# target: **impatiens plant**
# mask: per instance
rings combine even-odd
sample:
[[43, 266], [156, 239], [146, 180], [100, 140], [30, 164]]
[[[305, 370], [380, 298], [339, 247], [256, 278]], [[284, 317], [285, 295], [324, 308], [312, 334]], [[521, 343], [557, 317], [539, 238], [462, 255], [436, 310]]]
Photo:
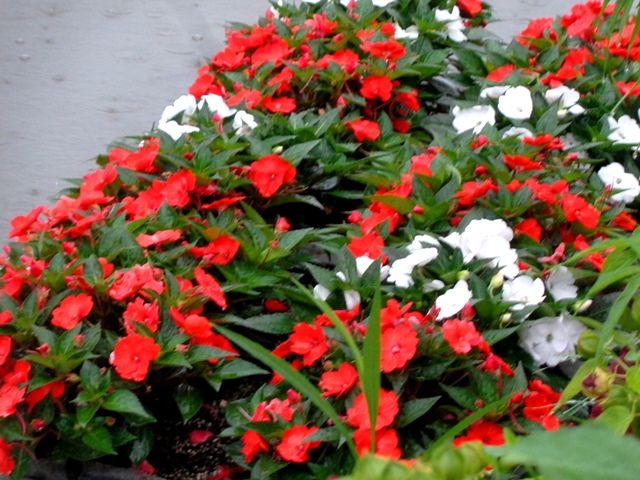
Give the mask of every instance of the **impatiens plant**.
[[[223, 408], [227, 426], [217, 432], [193, 428], [188, 436], [193, 446], [224, 437], [236, 478], [326, 478], [336, 475], [369, 475], [358, 458], [372, 452], [374, 468], [396, 470], [398, 478], [457, 479], [501, 474], [501, 478], [522, 478], [518, 464], [547, 476], [548, 465], [509, 451], [534, 442], [544, 430], [571, 437], [571, 426], [593, 419], [618, 435], [639, 433], [640, 243], [637, 228], [640, 79], [638, 24], [628, 1], [612, 5], [590, 1], [557, 20], [537, 19], [506, 46], [481, 29], [490, 16], [483, 3], [473, 0], [304, 0], [298, 5], [278, 1], [256, 25], [235, 25], [227, 32], [228, 45], [199, 70], [190, 91], [165, 108], [155, 129], [98, 157], [99, 167], [62, 193], [53, 207], [39, 206], [12, 221], [11, 241], [0, 261], [0, 473], [23, 477], [32, 458], [123, 461], [151, 472], [154, 438], [168, 417], [178, 416], [188, 425], [215, 402]], [[420, 458], [415, 464], [389, 460]]]

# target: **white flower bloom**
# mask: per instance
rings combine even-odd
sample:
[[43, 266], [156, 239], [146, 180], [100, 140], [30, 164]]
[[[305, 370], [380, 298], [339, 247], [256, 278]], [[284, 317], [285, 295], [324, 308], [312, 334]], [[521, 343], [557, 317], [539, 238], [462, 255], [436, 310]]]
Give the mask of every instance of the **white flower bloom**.
[[441, 280], [435, 279], [429, 282], [428, 282], [423, 285], [423, 291], [426, 293], [433, 291], [440, 290], [445, 287], [445, 284]]
[[435, 305], [439, 310], [437, 319], [439, 320], [452, 317], [462, 310], [465, 305], [470, 302], [472, 298], [472, 294], [468, 286], [467, 282], [463, 280], [459, 280], [454, 287], [450, 289], [436, 299]]
[[525, 120], [530, 118], [533, 110], [533, 103], [530, 90], [523, 86], [509, 88], [498, 100], [498, 110], [509, 119], [516, 120]]
[[328, 298], [331, 293], [331, 291], [327, 288], [320, 284], [317, 284], [313, 289], [313, 293], [314, 297], [324, 301]]
[[173, 119], [177, 115], [181, 113], [188, 117], [192, 115], [196, 109], [196, 98], [192, 95], [184, 95], [177, 98], [172, 105], [166, 107], [162, 113], [158, 124], [163, 124], [168, 122]]
[[409, 39], [411, 40], [419, 38], [419, 32], [417, 26], [413, 25], [406, 28], [408, 29], [404, 29], [397, 24], [395, 24], [395, 32], [394, 37], [397, 39]]
[[[394, 2], [396, 1], [394, 0], [372, 0], [373, 5], [379, 7], [385, 7]], [[357, 0], [340, 0], [340, 2], [343, 6], [348, 7], [352, 1], [356, 3], [357, 3]], [[311, 3], [318, 3], [316, 2], [308, 2]]]
[[491, 105], [477, 105], [469, 108], [461, 108], [458, 106], [454, 106], [452, 113], [454, 117], [453, 122], [453, 126], [459, 134], [460, 133], [471, 130], [478, 135], [487, 124], [494, 125], [496, 121], [495, 116], [495, 111]]
[[547, 279], [546, 284], [547, 289], [553, 298], [557, 301], [568, 299], [575, 299], [577, 296], [578, 289], [575, 285], [575, 280], [573, 274], [567, 267], [561, 266], [553, 270]]
[[608, 122], [609, 126], [612, 131], [607, 138], [617, 144], [631, 145], [640, 144], [640, 125], [638, 125], [637, 121], [627, 115], [624, 115], [617, 120], [612, 117], [608, 117]]
[[507, 86], [493, 86], [482, 89], [480, 93], [480, 98], [489, 98], [494, 99], [499, 97], [507, 92], [511, 87]]
[[321, 2], [325, 0], [302, 0], [303, 3], [316, 4], [320, 3]]
[[436, 247], [440, 246], [440, 244], [436, 237], [426, 234], [421, 235], [417, 235], [410, 244], [406, 247], [409, 252], [415, 252], [423, 249], [428, 246]]
[[515, 136], [522, 140], [527, 137], [534, 137], [534, 135], [531, 131], [526, 128], [522, 127], [511, 127], [503, 133], [502, 138], [512, 137]]
[[236, 109], [230, 109], [227, 105], [222, 97], [218, 95], [214, 94], [209, 94], [202, 96], [198, 104], [198, 108], [202, 109], [205, 103], [206, 103], [210, 112], [213, 114], [216, 114], [222, 118], [226, 118], [231, 116], [236, 113]]
[[399, 288], [410, 288], [414, 283], [411, 274], [416, 267], [423, 266], [435, 259], [438, 255], [438, 249], [431, 247], [414, 251], [407, 256], [394, 261], [389, 270], [389, 276], [387, 280], [390, 283], [394, 283]]
[[450, 12], [446, 10], [435, 9], [435, 20], [439, 22], [446, 23], [448, 37], [455, 42], [464, 42], [467, 38], [463, 31], [465, 27], [464, 23], [461, 17], [459, 8], [456, 6]]
[[560, 118], [564, 118], [568, 112], [574, 115], [579, 115], [585, 112], [583, 107], [579, 105], [580, 93], [576, 90], [563, 85], [555, 88], [545, 91], [545, 98], [549, 104], [559, 101], [559, 106], [558, 115]]
[[634, 175], [626, 172], [621, 164], [617, 162], [614, 162], [598, 170], [597, 174], [606, 186], [619, 192], [610, 196], [613, 202], [629, 203], [633, 202], [640, 193], [640, 183]]
[[[358, 276], [361, 277], [375, 261], [369, 257], [365, 255], [366, 256], [360, 256], [355, 259]], [[387, 264], [381, 267], [380, 272], [381, 280], [386, 279], [389, 273], [390, 268]]]
[[520, 345], [534, 360], [538, 365], [546, 365], [553, 367], [566, 360], [572, 359], [575, 355], [575, 348], [579, 338], [585, 328], [581, 323], [565, 314], [558, 317], [547, 317], [537, 321], [520, 332]]
[[178, 140], [183, 134], [197, 132], [201, 130], [197, 127], [189, 125], [179, 125], [176, 121], [172, 120], [171, 121], [159, 124], [158, 129], [163, 131], [169, 135], [174, 141]]
[[544, 293], [545, 291], [544, 284], [540, 278], [534, 279], [526, 275], [522, 275], [515, 278], [516, 279], [506, 281], [503, 286], [502, 295], [504, 301], [515, 303], [510, 308], [515, 311], [523, 310], [525, 307], [538, 305], [543, 302], [545, 297]]
[[346, 307], [349, 311], [354, 308], [361, 303], [361, 298], [358, 292], [354, 290], [348, 290], [344, 292], [344, 298]]
[[232, 125], [235, 130], [237, 134], [243, 135], [247, 135], [252, 130], [258, 126], [254, 116], [250, 114], [243, 110], [240, 110], [235, 114]]

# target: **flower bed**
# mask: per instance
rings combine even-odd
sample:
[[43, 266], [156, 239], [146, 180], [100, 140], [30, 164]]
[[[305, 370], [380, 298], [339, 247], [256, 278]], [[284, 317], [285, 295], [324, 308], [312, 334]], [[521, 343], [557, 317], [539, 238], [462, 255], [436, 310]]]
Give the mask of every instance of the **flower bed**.
[[[640, 80], [640, 41], [630, 3], [577, 5], [561, 19], [536, 19], [508, 46], [482, 29], [490, 14], [479, 1], [396, 0], [308, 1], [274, 6], [256, 25], [230, 27], [227, 46], [200, 69], [188, 92], [163, 111], [156, 129], [97, 158], [100, 167], [63, 193], [53, 207], [42, 206], [14, 219], [0, 274], [0, 473], [24, 476], [32, 457], [131, 464], [169, 478], [271, 478], [322, 478], [353, 473], [354, 478], [479, 478], [486, 474], [519, 479], [524, 465], [552, 480], [587, 468], [591, 478], [615, 478], [598, 468], [599, 446], [580, 435], [598, 433], [605, 454], [625, 455], [616, 478], [633, 478], [638, 446], [614, 436], [638, 432], [637, 403], [640, 393], [637, 335], [640, 324], [640, 274], [637, 223]], [[570, 444], [579, 456], [562, 469], [546, 464]], [[185, 446], [180, 452], [154, 451], [154, 439], [167, 450], [173, 443]], [[358, 458], [373, 450], [378, 457], [356, 465]], [[541, 444], [554, 447], [531, 459]]]

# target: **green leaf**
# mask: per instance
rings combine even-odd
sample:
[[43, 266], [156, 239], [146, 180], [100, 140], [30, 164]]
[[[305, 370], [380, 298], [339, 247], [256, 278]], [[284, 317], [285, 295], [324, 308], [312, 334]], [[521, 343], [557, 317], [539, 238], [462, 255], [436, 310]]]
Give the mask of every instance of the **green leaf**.
[[626, 433], [634, 418], [634, 414], [627, 406], [621, 405], [615, 405], [607, 408], [593, 421], [596, 423], [605, 425], [617, 434], [621, 436]]
[[190, 363], [195, 363], [217, 358], [224, 358], [229, 357], [235, 355], [232, 353], [218, 348], [205, 345], [191, 345], [187, 354], [187, 358]]
[[640, 366], [636, 365], [629, 368], [626, 373], [625, 378], [626, 383], [627, 387], [635, 393], [640, 395]]
[[76, 414], [76, 418], [78, 423], [81, 427], [85, 428], [94, 417], [96, 413], [99, 409], [99, 404], [91, 404], [84, 406], [78, 407]]
[[121, 389], [123, 390], [117, 390], [108, 396], [102, 406], [104, 408], [111, 411], [127, 414], [132, 414], [150, 422], [155, 422], [155, 419], [143, 406], [136, 395], [132, 391]]
[[410, 424], [419, 418], [430, 410], [441, 397], [439, 396], [427, 398], [410, 400], [404, 403], [397, 419], [395, 423], [396, 427], [401, 428]]
[[183, 421], [185, 424], [195, 415], [196, 415], [203, 403], [203, 398], [199, 390], [192, 386], [188, 385], [181, 385], [175, 393], [174, 398], [182, 417]]
[[235, 359], [221, 367], [216, 373], [218, 373], [222, 379], [236, 379], [251, 376], [268, 374], [269, 372], [248, 361], [241, 359]]
[[597, 365], [596, 359], [587, 359], [575, 373], [572, 378], [563, 391], [557, 405], [560, 406], [580, 393], [584, 379], [594, 370]]
[[313, 404], [328, 417], [333, 421], [334, 425], [340, 432], [345, 439], [354, 457], [357, 458], [357, 455], [351, 432], [342, 421], [339, 415], [330, 403], [324, 398], [319, 390], [301, 373], [294, 369], [284, 360], [276, 356], [271, 352], [257, 343], [237, 333], [215, 324], [213, 327], [226, 337], [232, 342], [263, 363], [278, 373], [294, 388], [302, 394], [309, 398]]
[[595, 359], [599, 361], [602, 357], [606, 345], [610, 340], [613, 334], [615, 328], [623, 314], [628, 304], [640, 287], [640, 275], [639, 275], [629, 280], [624, 290], [613, 304], [606, 320], [600, 333], [600, 338], [596, 352]]
[[491, 453], [501, 456], [501, 463], [510, 466], [523, 465], [537, 467], [545, 480], [637, 480], [640, 469], [640, 441], [630, 437], [620, 437], [606, 428], [589, 422], [578, 427], [561, 429], [555, 432], [535, 432], [525, 437], [520, 437], [514, 445], [487, 449]]
[[107, 428], [103, 426], [99, 426], [87, 431], [82, 437], [82, 441], [91, 448], [100, 452], [108, 454], [116, 454], [113, 448], [111, 436]]
[[315, 140], [307, 142], [301, 143], [292, 146], [286, 149], [281, 155], [285, 159], [295, 166], [297, 166], [320, 142], [322, 140]]
[[273, 313], [251, 317], [244, 319], [230, 315], [224, 317], [224, 320], [229, 323], [242, 326], [254, 330], [271, 334], [286, 334], [292, 331], [294, 324], [294, 322], [290, 314], [284, 313]]

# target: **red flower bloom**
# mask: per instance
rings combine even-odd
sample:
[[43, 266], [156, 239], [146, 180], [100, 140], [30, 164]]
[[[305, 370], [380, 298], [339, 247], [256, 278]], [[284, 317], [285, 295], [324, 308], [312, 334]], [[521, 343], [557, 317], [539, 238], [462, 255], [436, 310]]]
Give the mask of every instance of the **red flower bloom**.
[[58, 399], [61, 398], [65, 391], [65, 381], [57, 380], [44, 385], [29, 392], [25, 399], [25, 404], [26, 402], [30, 414], [34, 407], [49, 395], [54, 399]]
[[5, 418], [12, 415], [16, 412], [18, 403], [21, 403], [27, 390], [26, 387], [20, 388], [13, 384], [9, 383], [5, 383], [0, 389], [0, 418]]
[[[393, 390], [387, 391], [380, 389], [378, 412], [376, 424], [376, 431], [381, 430], [392, 425], [399, 411], [399, 404], [397, 396]], [[363, 393], [360, 393], [354, 400], [353, 404], [347, 411], [347, 423], [352, 426], [358, 429], [369, 429], [371, 428], [367, 403]]]
[[630, 232], [634, 230], [637, 226], [637, 222], [628, 212], [622, 211], [611, 221], [611, 225], [622, 229]]
[[144, 325], [148, 329], [153, 332], [157, 332], [159, 321], [159, 309], [157, 301], [150, 303], [145, 303], [143, 299], [138, 297], [133, 302], [129, 302], [123, 314], [124, 324], [127, 334], [131, 334], [136, 333], [136, 324]]
[[482, 0], [458, 0], [457, 3], [461, 11], [467, 15], [471, 17], [475, 17], [482, 12]]
[[251, 57], [251, 61], [252, 67], [256, 68], [266, 63], [273, 62], [276, 66], [281, 65], [283, 60], [284, 60], [290, 55], [293, 50], [289, 46], [287, 42], [281, 38], [277, 37], [273, 37], [269, 42], [261, 46], [255, 51]]
[[375, 57], [383, 59], [388, 62], [398, 60], [405, 56], [406, 52], [405, 48], [401, 43], [393, 39], [385, 41], [363, 41], [360, 46], [361, 50], [370, 54]]
[[181, 231], [178, 229], [172, 229], [168, 230], [164, 230], [158, 231], [150, 235], [148, 234], [141, 234], [136, 237], [136, 240], [141, 247], [146, 248], [157, 245], [176, 241], [180, 239], [181, 235]]
[[383, 253], [384, 241], [380, 234], [375, 231], [373, 231], [360, 237], [355, 237], [350, 240], [348, 248], [354, 257], [367, 256], [372, 259], [376, 259], [381, 258], [383, 263], [387, 260]]
[[120, 377], [126, 380], [132, 380], [138, 382], [143, 381], [147, 376], [151, 362], [155, 360], [160, 354], [160, 347], [152, 338], [136, 334], [132, 334], [121, 338], [116, 343], [114, 349], [110, 356], [109, 360]]
[[541, 238], [542, 234], [542, 228], [536, 219], [530, 218], [522, 221], [514, 227], [514, 231], [519, 234], [528, 236], [538, 243], [540, 243]]
[[132, 297], [142, 290], [149, 290], [161, 294], [164, 290], [164, 284], [161, 279], [162, 273], [161, 269], [155, 268], [148, 264], [144, 265], [137, 265], [127, 271], [118, 271], [115, 275], [115, 280], [109, 290], [109, 295], [113, 300], [120, 301], [125, 300]]
[[5, 442], [5, 440], [0, 436], [0, 474], [5, 475], [10, 475], [15, 467], [15, 462], [11, 454], [11, 446]]
[[206, 430], [192, 430], [189, 435], [190, 441], [192, 445], [198, 445], [206, 442], [211, 439], [214, 435], [214, 433], [210, 431]]
[[473, 322], [454, 319], [445, 321], [442, 326], [442, 335], [445, 340], [456, 353], [461, 354], [466, 354], [470, 352], [472, 348], [481, 344], [483, 340], [482, 336], [477, 330]]
[[8, 236], [9, 238], [20, 237], [32, 232], [39, 230], [42, 226], [38, 221], [38, 217], [47, 210], [47, 206], [38, 206], [30, 211], [26, 216], [18, 215], [11, 220], [12, 229]]
[[539, 170], [543, 169], [542, 163], [533, 161], [528, 157], [524, 155], [504, 155], [504, 161], [507, 166], [512, 170], [518, 172]]
[[466, 182], [462, 184], [462, 189], [454, 195], [454, 198], [458, 199], [460, 206], [464, 207], [473, 205], [476, 199], [482, 197], [491, 191], [495, 192], [499, 190], [492, 180], [488, 179], [482, 182], [472, 181]]
[[414, 328], [404, 323], [394, 327], [386, 328], [383, 332], [381, 342], [381, 369], [385, 374], [405, 367], [410, 360], [415, 356], [419, 340]]
[[202, 316], [194, 314], [184, 315], [175, 307], [170, 307], [170, 313], [171, 317], [178, 326], [188, 335], [195, 337], [205, 337], [211, 332], [212, 326], [208, 320], [208, 319]]
[[489, 353], [485, 360], [480, 367], [481, 370], [491, 373], [495, 373], [497, 374], [501, 373], [510, 377], [514, 376], [516, 374], [511, 367], [503, 360], [498, 356], [493, 353]]
[[160, 148], [159, 139], [155, 138], [151, 138], [145, 141], [144, 145], [140, 147], [134, 152], [120, 148], [114, 148], [109, 153], [109, 162], [114, 164], [120, 167], [147, 173], [154, 171], [154, 163]]
[[320, 442], [314, 441], [305, 441], [305, 439], [317, 431], [319, 427], [307, 427], [303, 425], [296, 425], [287, 430], [284, 434], [280, 444], [276, 445], [276, 450], [280, 457], [286, 461], [294, 463], [303, 463], [308, 461], [309, 457], [309, 450], [316, 448], [320, 445]]
[[468, 430], [466, 435], [454, 439], [454, 445], [458, 446], [468, 442], [477, 441], [489, 446], [496, 446], [503, 445], [505, 441], [503, 429], [500, 425], [487, 421], [481, 420], [474, 423]]
[[357, 67], [360, 61], [360, 57], [353, 50], [348, 49], [344, 50], [341, 50], [332, 54], [326, 54], [316, 62], [316, 66], [320, 69], [327, 69], [331, 63], [335, 63], [337, 65], [348, 74], [352, 73]]
[[290, 351], [303, 356], [303, 366], [310, 366], [320, 359], [329, 349], [328, 343], [322, 327], [318, 325], [313, 325], [305, 323], [299, 323], [293, 327], [293, 331], [289, 338]]
[[537, 379], [530, 382], [528, 388], [529, 392], [524, 399], [524, 407], [523, 412], [526, 418], [542, 425], [549, 430], [554, 430], [559, 427], [559, 423], [552, 411], [560, 398], [560, 394], [556, 392], [550, 387]]
[[204, 247], [194, 247], [188, 251], [196, 257], [202, 259], [204, 264], [208, 265], [226, 265], [234, 258], [240, 247], [240, 243], [232, 237], [228, 235], [221, 235]]
[[355, 136], [358, 141], [361, 142], [366, 141], [364, 140], [374, 141], [379, 138], [381, 133], [380, 128], [377, 122], [369, 120], [359, 119], [361, 120], [357, 120], [346, 122], [346, 126], [351, 129]]
[[577, 195], [567, 193], [562, 196], [561, 202], [561, 206], [567, 220], [571, 222], [578, 221], [586, 228], [591, 229], [597, 227], [600, 217], [600, 211], [581, 197]]
[[335, 396], [339, 397], [349, 392], [357, 382], [358, 378], [358, 374], [356, 370], [351, 364], [344, 362], [339, 366], [337, 370], [333, 371], [324, 372], [321, 377], [319, 385], [322, 390], [322, 394], [326, 397]]
[[627, 82], [618, 81], [616, 84], [622, 95], [629, 96], [640, 96], [640, 85], [633, 81]]
[[514, 71], [515, 67], [513, 64], [509, 64], [498, 67], [486, 76], [487, 80], [495, 82], [501, 82], [504, 80]]
[[210, 275], [205, 272], [201, 267], [195, 267], [194, 274], [195, 279], [198, 284], [200, 293], [207, 297], [219, 306], [223, 310], [227, 309], [227, 305], [224, 293], [218, 282]]
[[196, 177], [190, 169], [184, 169], [170, 175], [162, 189], [162, 196], [165, 202], [171, 207], [182, 208], [186, 207], [190, 201], [190, 193], [193, 192], [196, 186]]
[[260, 452], [269, 452], [269, 444], [260, 434], [252, 430], [248, 430], [243, 434], [242, 439], [243, 446], [241, 451], [247, 464], [251, 463]]
[[270, 112], [275, 113], [289, 114], [296, 110], [297, 107], [295, 99], [288, 97], [274, 97], [268, 96], [263, 99], [262, 104], [264, 108]]
[[553, 30], [554, 19], [550, 17], [545, 18], [540, 18], [530, 21], [526, 28], [516, 37], [517, 41], [523, 45], [530, 45], [531, 40], [539, 39], [544, 37], [545, 33], [549, 32], [549, 36], [554, 41], [557, 37], [556, 33]]
[[71, 295], [63, 299], [59, 305], [53, 310], [51, 322], [54, 326], [68, 330], [75, 328], [81, 321], [89, 315], [93, 307], [93, 301], [91, 296], [87, 294], [82, 293], [75, 295]]
[[9, 356], [11, 352], [12, 344], [12, 339], [10, 336], [2, 335], [0, 338], [0, 366], [4, 364]]
[[377, 76], [373, 75], [365, 78], [362, 84], [360, 91], [361, 95], [366, 99], [371, 100], [378, 98], [384, 102], [388, 101], [391, 97], [391, 94], [393, 87], [391, 80], [386, 76]]
[[270, 154], [262, 157], [250, 164], [248, 176], [262, 197], [268, 198], [274, 195], [280, 188], [284, 184], [294, 183], [296, 173], [296, 168], [285, 159], [278, 155], [274, 154]]
[[[395, 459], [399, 459], [403, 454], [399, 447], [399, 439], [396, 430], [392, 429], [383, 429], [375, 432], [375, 454], [378, 456]], [[359, 429], [354, 432], [354, 441], [358, 454], [362, 456], [370, 451], [371, 438], [369, 429]]]

